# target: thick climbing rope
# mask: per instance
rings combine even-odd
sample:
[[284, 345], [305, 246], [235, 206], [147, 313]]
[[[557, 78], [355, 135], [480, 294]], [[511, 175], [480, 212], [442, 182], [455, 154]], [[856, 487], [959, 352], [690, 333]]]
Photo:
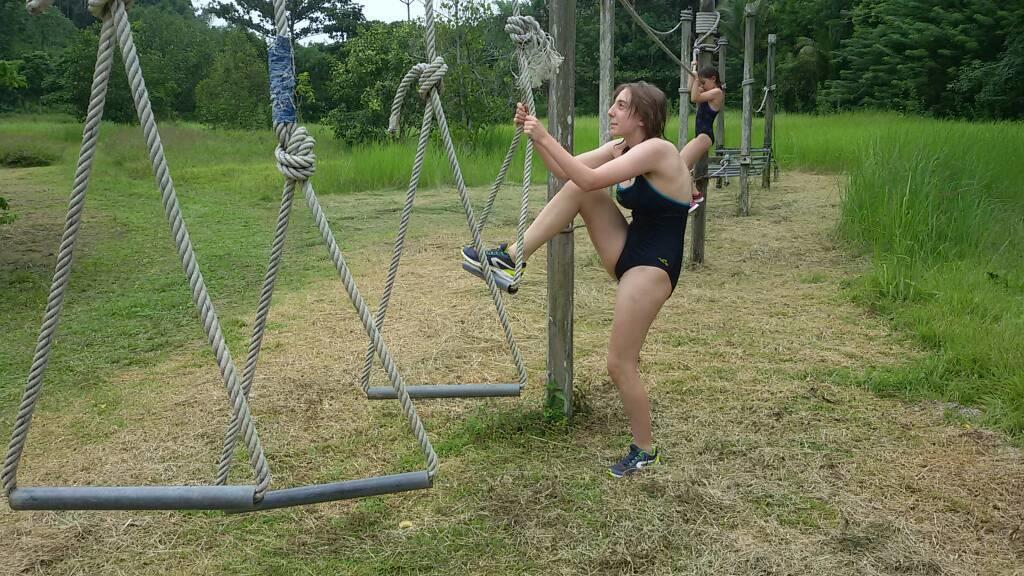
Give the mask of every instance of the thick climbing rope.
[[667, 31], [660, 31], [651, 27], [652, 31], [656, 34], [660, 36], [666, 36], [670, 35], [679, 30], [682, 24], [682, 19], [674, 27]]
[[[448, 68], [436, 53], [436, 37], [432, 0], [428, 0], [425, 5], [425, 39], [430, 63], [417, 63], [403, 78], [396, 92], [389, 123], [389, 132], [397, 132], [404, 100], [413, 83], [419, 81], [418, 92], [426, 102], [410, 181], [382, 297], [377, 310], [375, 326], [382, 330], [398, 270], [433, 119], [436, 119], [450, 167], [454, 174], [459, 195], [472, 233], [473, 245], [479, 254], [484, 254], [481, 233], [522, 134], [522, 127], [517, 127], [495, 183], [492, 187], [480, 219], [474, 216], [438, 91], [439, 84]], [[520, 16], [519, 2], [513, 2], [513, 15], [507, 20], [506, 29], [516, 45], [519, 68], [517, 83], [530, 113], [535, 113], [532, 89], [554, 73], [562, 59], [554, 52], [552, 42], [533, 18]], [[520, 388], [527, 386], [527, 374], [500, 295], [489, 265], [484, 261], [484, 276], [515, 364]], [[525, 232], [532, 167], [532, 142], [527, 138], [517, 240], [522, 245]], [[368, 349], [360, 380], [361, 389], [368, 393], [373, 356]], [[521, 252], [517, 256], [513, 287], [521, 278], [523, 261]]]
[[73, 250], [77, 238], [106, 96], [113, 55], [113, 39], [115, 29], [139, 119], [143, 129], [155, 177], [162, 196], [162, 202], [191, 291], [193, 302], [200, 316], [207, 339], [215, 355], [232, 407], [232, 413], [244, 435], [250, 466], [256, 479], [255, 500], [260, 502], [270, 485], [270, 471], [246, 399], [200, 270], [183, 220], [155, 121], [129, 24], [125, 4], [122, 0], [89, 0], [89, 11], [102, 21], [95, 71], [78, 163], [55, 272], [27, 383], [13, 430], [2, 474], [5, 492], [9, 495], [16, 487], [16, 473], [34, 410], [42, 388], [43, 378], [58, 324], [64, 296], [70, 277]]
[[697, 33], [702, 35], [693, 43], [693, 54], [692, 59], [696, 60], [701, 52], [717, 53], [718, 46], [714, 44], [704, 44], [704, 42], [711, 34], [715, 33], [720, 22], [721, 16], [719, 12], [714, 12], [698, 12], [696, 16], [695, 29]]
[[[275, 237], [254, 324], [243, 381], [245, 394], [251, 389], [277, 273], [279, 270], [295, 186], [301, 186], [304, 196], [339, 276], [371, 342], [371, 347], [380, 358], [408, 423], [427, 461], [427, 475], [434, 478], [438, 469], [438, 459], [409, 395], [404, 382], [371, 314], [352, 277], [310, 181], [315, 169], [314, 141], [304, 127], [296, 127], [294, 99], [295, 80], [285, 0], [274, 0], [274, 17], [277, 35], [270, 49], [270, 79], [275, 132], [278, 138], [278, 145], [275, 151], [279, 171], [286, 177]], [[221, 457], [218, 479], [220, 483], [226, 482], [239, 423], [233, 418], [229, 427]]]

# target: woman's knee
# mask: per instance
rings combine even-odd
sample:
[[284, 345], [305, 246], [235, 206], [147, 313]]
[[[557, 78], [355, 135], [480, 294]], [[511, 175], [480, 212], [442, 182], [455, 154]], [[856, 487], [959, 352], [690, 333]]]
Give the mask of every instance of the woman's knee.
[[638, 371], [637, 357], [631, 358], [627, 355], [610, 350], [607, 359], [607, 368], [609, 375], [616, 384], [623, 382], [628, 376]]

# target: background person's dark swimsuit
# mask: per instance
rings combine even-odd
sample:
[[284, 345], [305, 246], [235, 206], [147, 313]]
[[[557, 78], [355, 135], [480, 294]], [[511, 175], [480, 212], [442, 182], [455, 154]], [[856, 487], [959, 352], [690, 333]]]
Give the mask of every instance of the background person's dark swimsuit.
[[713, 123], [719, 112], [719, 111], [712, 108], [709, 103], [705, 101], [700, 103], [697, 109], [695, 123], [695, 135], [706, 134], [711, 140], [713, 145], [715, 141]]
[[633, 218], [628, 226], [625, 245], [615, 268], [616, 278], [620, 279], [626, 271], [637, 266], [651, 266], [663, 269], [668, 273], [673, 290], [678, 282], [683, 258], [683, 243], [688, 214], [689, 204], [672, 199], [659, 192], [642, 175], [635, 178], [633, 184], [627, 187], [616, 186], [616, 198], [620, 205], [632, 211]]

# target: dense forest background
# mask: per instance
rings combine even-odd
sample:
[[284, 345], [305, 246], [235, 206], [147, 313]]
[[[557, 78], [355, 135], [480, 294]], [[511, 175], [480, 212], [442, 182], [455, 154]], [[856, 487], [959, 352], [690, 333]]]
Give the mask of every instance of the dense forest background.
[[[853, 109], [883, 109], [928, 116], [976, 119], [1019, 119], [1024, 117], [1024, 2], [987, 0], [765, 0], [757, 1], [755, 75], [761, 90], [768, 32], [777, 34], [777, 106], [787, 112], [822, 113]], [[269, 126], [266, 61], [270, 0], [216, 0], [199, 5], [186, 0], [136, 0], [129, 12], [147, 83], [158, 117], [198, 121], [214, 127], [256, 128]], [[290, 0], [293, 36], [299, 40], [295, 55], [302, 120], [332, 124], [338, 137], [353, 143], [383, 136], [392, 95], [403, 73], [424, 58], [422, 22], [366, 22], [360, 3], [349, 0]], [[22, 0], [0, 0], [0, 111], [67, 112], [82, 117], [87, 105], [100, 24], [86, 11], [84, 0], [56, 0], [54, 7], [39, 17], [27, 14]], [[510, 1], [444, 0], [438, 3], [439, 47], [450, 67], [445, 88], [452, 119], [468, 139], [492, 123], [507, 122], [515, 92], [512, 82], [512, 46], [502, 26], [512, 10]], [[675, 98], [679, 82], [676, 66], [652, 44], [624, 10], [616, 4], [616, 81], [642, 79], [655, 83]], [[577, 4], [577, 106], [585, 113], [597, 113], [599, 1], [581, 0]], [[729, 87], [738, 88], [742, 70], [742, 14], [746, 1], [719, 1], [723, 31], [730, 43], [726, 73]], [[677, 23], [681, 8], [696, 8], [696, 2], [675, 0], [635, 0], [636, 8], [655, 29], [669, 30]], [[115, 66], [104, 117], [113, 121], [132, 122], [135, 117], [122, 68]], [[524, 9], [547, 24], [545, 2], [533, 0]], [[741, 91], [733, 88], [728, 95], [738, 103]], [[679, 46], [679, 37], [668, 36], [668, 46]]]

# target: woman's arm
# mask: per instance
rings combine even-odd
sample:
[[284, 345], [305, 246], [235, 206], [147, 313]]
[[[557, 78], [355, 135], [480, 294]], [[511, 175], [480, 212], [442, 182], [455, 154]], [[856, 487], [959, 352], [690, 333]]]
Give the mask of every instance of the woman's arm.
[[539, 154], [548, 170], [560, 180], [569, 180], [568, 176], [561, 168], [550, 154], [544, 147], [535, 145], [534, 148]]
[[[617, 141], [612, 141], [596, 149], [581, 154], [575, 157], [590, 168], [595, 168], [613, 159], [613, 148]], [[561, 180], [571, 180], [569, 176], [545, 147], [534, 145], [549, 171]], [[526, 118], [530, 117], [527, 113], [524, 105], [520, 103], [517, 106], [517, 111], [514, 122], [518, 125], [523, 124]]]
[[[658, 139], [647, 140], [632, 148], [629, 153], [609, 160], [596, 167], [588, 166], [584, 159], [574, 157], [552, 138], [536, 118], [528, 116], [524, 124], [524, 129], [534, 140], [537, 148], [543, 148], [554, 161], [580, 189], [587, 190], [601, 189], [655, 170], [667, 150], [671, 149], [671, 154], [676, 154], [675, 147], [666, 141]], [[612, 142], [593, 152], [602, 154], [605, 150], [611, 155]]]
[[698, 104], [704, 102], [711, 102], [724, 93], [721, 89], [716, 87], [710, 90], [701, 92], [695, 95], [691, 92], [691, 101]]

